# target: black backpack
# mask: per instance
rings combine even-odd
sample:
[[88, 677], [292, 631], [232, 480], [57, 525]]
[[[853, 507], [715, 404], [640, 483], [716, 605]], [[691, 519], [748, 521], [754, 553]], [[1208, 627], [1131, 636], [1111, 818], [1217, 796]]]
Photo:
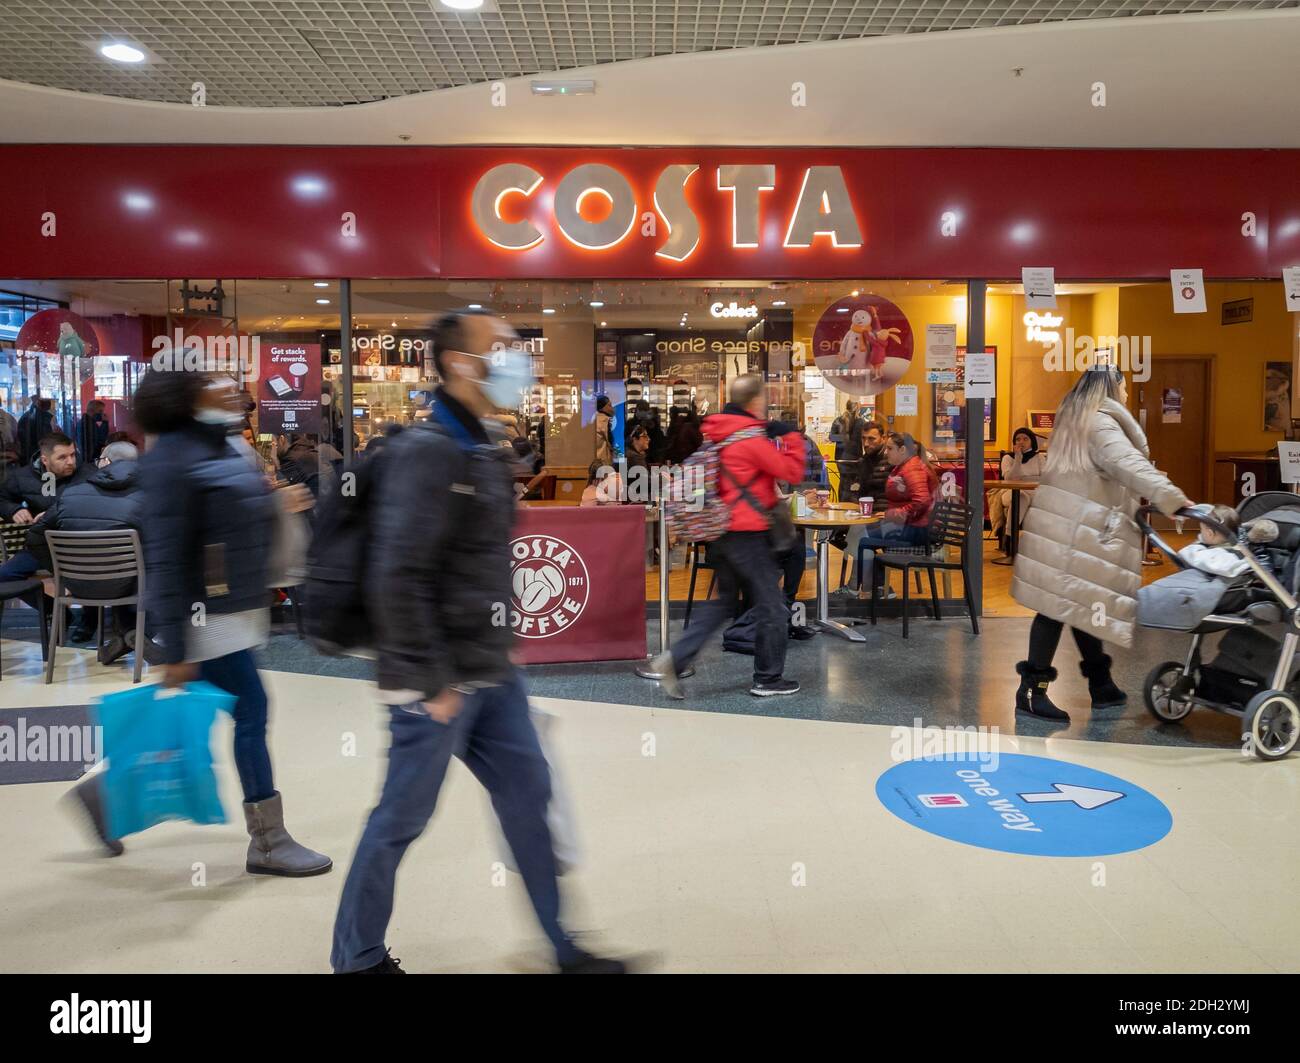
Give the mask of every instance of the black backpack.
[[365, 571], [371, 536], [369, 513], [377, 498], [387, 447], [354, 463], [340, 474], [315, 508], [315, 526], [307, 560], [305, 631], [314, 648], [327, 655], [341, 655], [368, 648], [375, 629], [368, 616], [365, 589]]

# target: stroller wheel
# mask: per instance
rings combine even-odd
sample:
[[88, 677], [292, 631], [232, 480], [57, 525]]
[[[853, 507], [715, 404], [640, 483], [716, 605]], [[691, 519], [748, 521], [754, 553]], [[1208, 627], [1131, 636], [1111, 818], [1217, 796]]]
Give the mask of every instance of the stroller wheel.
[[[1168, 661], [1155, 667], [1148, 675], [1144, 684], [1144, 701], [1149, 711], [1162, 722], [1179, 722], [1192, 711], [1192, 703], [1188, 699], [1175, 696], [1175, 692], [1185, 678], [1182, 662]], [[1189, 691], [1178, 691], [1184, 695]]]
[[1274, 760], [1283, 758], [1293, 750], [1300, 739], [1300, 708], [1290, 694], [1276, 690], [1266, 690], [1254, 696], [1247, 705], [1243, 718], [1243, 739], [1249, 739], [1252, 752], [1261, 759]]

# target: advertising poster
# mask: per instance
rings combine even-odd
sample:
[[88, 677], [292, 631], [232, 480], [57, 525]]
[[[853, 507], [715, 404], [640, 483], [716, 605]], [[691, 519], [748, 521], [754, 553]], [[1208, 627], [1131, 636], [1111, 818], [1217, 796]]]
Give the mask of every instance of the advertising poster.
[[1162, 423], [1181, 423], [1182, 419], [1183, 395], [1181, 388], [1165, 388], [1162, 392]]
[[296, 433], [319, 434], [321, 418], [321, 349], [319, 344], [266, 343], [261, 345], [260, 382], [258, 396], [258, 428], [261, 433], [274, 435]]
[[835, 388], [850, 395], [864, 397], [877, 395], [894, 386], [912, 364], [914, 342], [912, 329], [901, 309], [888, 300], [876, 295], [864, 293], [856, 297], [846, 297], [829, 306], [822, 315], [814, 331], [813, 348], [815, 363]]

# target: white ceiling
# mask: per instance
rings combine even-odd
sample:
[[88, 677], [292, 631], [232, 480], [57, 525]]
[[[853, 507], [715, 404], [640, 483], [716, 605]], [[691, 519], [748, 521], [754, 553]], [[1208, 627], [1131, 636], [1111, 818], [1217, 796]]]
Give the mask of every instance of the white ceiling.
[[[470, 84], [667, 55], [954, 30], [1185, 13], [1296, 8], [1298, 0], [493, 0], [478, 12], [455, 12], [432, 0], [5, 0], [0, 66], [13, 80], [81, 92], [189, 104], [194, 81], [203, 82], [211, 105], [281, 107], [356, 104]], [[128, 42], [146, 51], [150, 61], [138, 66], [103, 61], [96, 48], [107, 41]]]
[[[564, 76], [595, 78], [596, 95], [548, 98], [530, 95], [526, 80], [506, 82], [505, 106], [492, 106], [491, 86], [479, 84], [346, 107], [298, 108], [231, 108], [132, 101], [0, 81], [0, 142], [391, 144], [509, 144], [944, 145], [1066, 147], [1300, 147], [1300, 125], [1293, 106], [1300, 81], [1300, 9], [1261, 12], [1106, 19], [673, 55], [568, 71]], [[792, 84], [806, 85], [807, 106], [791, 106]], [[1104, 82], [1107, 106], [1092, 106], [1093, 85]], [[950, 6], [946, 0], [924, 0], [930, 9]]]

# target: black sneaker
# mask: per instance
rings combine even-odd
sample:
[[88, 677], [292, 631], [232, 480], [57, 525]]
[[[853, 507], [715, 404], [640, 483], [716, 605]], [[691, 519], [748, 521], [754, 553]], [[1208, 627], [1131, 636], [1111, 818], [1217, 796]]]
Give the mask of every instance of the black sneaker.
[[121, 841], [109, 835], [106, 814], [103, 804], [102, 779], [98, 774], [85, 776], [69, 793], [66, 798], [81, 815], [96, 839], [110, 856], [120, 856], [125, 851]]
[[401, 969], [400, 960], [391, 956], [391, 952], [386, 952], [385, 957], [376, 964], [370, 967], [351, 972], [335, 972], [339, 973], [364, 975], [377, 974], [398, 974], [403, 975], [408, 973]]
[[750, 689], [750, 695], [760, 697], [796, 694], [801, 688], [797, 681], [782, 678], [777, 680], [759, 683], [755, 683]]
[[597, 956], [578, 949], [577, 955], [574, 959], [559, 964], [558, 969], [560, 974], [624, 974], [628, 973], [627, 965], [621, 960]]
[[817, 637], [818, 633], [816, 629], [810, 626], [802, 625], [801, 626], [791, 625], [789, 629], [789, 637], [794, 640], [803, 641], [810, 640]]

